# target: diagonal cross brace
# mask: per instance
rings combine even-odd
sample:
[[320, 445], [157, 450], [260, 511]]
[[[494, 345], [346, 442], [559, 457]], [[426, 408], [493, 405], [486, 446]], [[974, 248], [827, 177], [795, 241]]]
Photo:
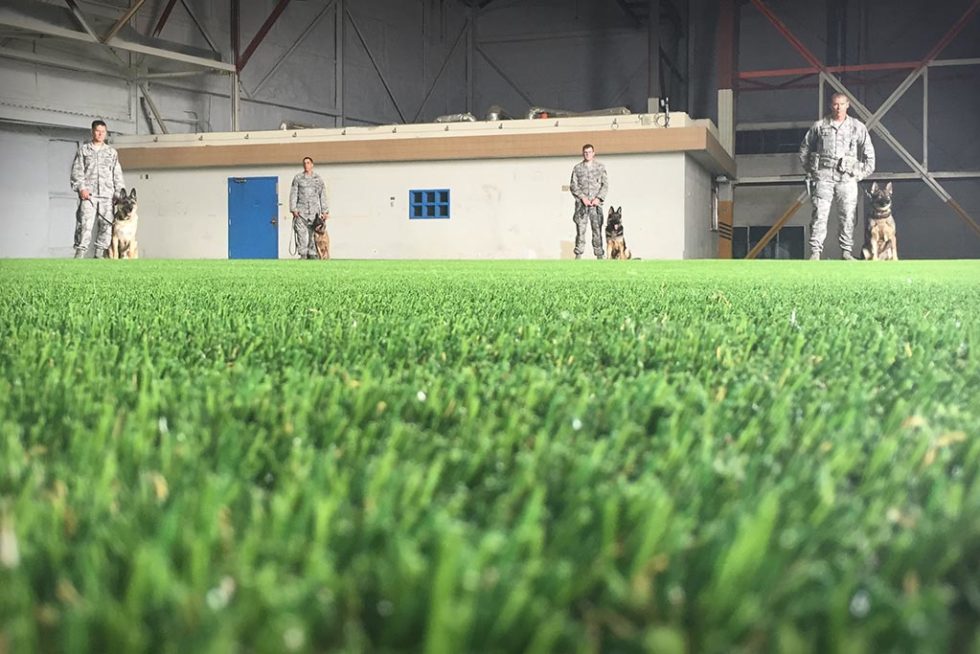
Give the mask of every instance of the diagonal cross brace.
[[[948, 206], [980, 236], [980, 227], [952, 197], [945, 189], [900, 143], [880, 122], [882, 118], [922, 73], [930, 62], [949, 44], [968, 22], [980, 6], [980, 0], [974, 0], [960, 18], [907, 77], [874, 113], [854, 98], [850, 103], [866, 122], [867, 127], [876, 131], [888, 144], [926, 183]], [[820, 70], [822, 81], [826, 81], [838, 91], [851, 97], [843, 83], [833, 76], [825, 65], [802, 44], [762, 0], [750, 0], [753, 4], [800, 53], [811, 65]], [[805, 190], [797, 198], [793, 204], [767, 232], [747, 255], [747, 259], [754, 259], [796, 211], [807, 196]]]
[[405, 117], [397, 101], [389, 84], [365, 39], [351, 13], [345, 6], [345, 11], [347, 18], [354, 30], [357, 37], [369, 58], [383, 85], [402, 123], [406, 123]]
[[467, 18], [452, 46], [446, 55], [439, 70], [428, 89], [419, 106], [412, 120], [413, 123], [417, 121], [430, 97], [435, 89], [440, 78], [451, 60], [453, 54], [470, 26], [470, 19]]
[[244, 69], [255, 50], [264, 39], [271, 28], [288, 5], [290, 0], [278, 0], [277, 4], [270, 13], [266, 20], [241, 55], [236, 63], [239, 73]]
[[257, 94], [271, 76], [275, 74], [286, 59], [295, 51], [318, 24], [323, 16], [334, 6], [337, 0], [329, 0], [322, 10], [318, 13], [304, 30], [299, 37], [295, 39], [293, 43], [279, 58], [262, 79], [256, 84], [251, 93], [253, 96]]
[[[111, 55], [119, 62], [120, 66], [125, 68], [126, 64], [122, 58], [112, 47], [111, 43], [104, 43], [100, 41], [94, 31], [77, 5], [73, 0], [66, 0], [66, 4], [70, 7], [76, 19], [85, 31], [104, 47], [108, 50]], [[136, 80], [136, 84], [142, 92], [147, 102], [163, 133], [168, 133], [168, 130], [146, 86], [143, 82]]]

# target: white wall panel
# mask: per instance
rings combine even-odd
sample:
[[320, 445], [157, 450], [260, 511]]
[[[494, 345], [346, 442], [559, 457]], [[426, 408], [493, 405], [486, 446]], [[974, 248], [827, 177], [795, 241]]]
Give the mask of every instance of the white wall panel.
[[[316, 169], [326, 181], [332, 217], [328, 223], [334, 257], [362, 259], [431, 258], [435, 259], [528, 258], [553, 259], [570, 257], [574, 240], [573, 201], [565, 187], [577, 158], [530, 158], [416, 163], [317, 164]], [[280, 205], [279, 256], [288, 259], [292, 230], [288, 210], [289, 184], [300, 167], [271, 166], [188, 170], [136, 171], [135, 177], [140, 201], [141, 255], [148, 257], [226, 258], [228, 245], [227, 181], [231, 177], [278, 176]], [[702, 196], [709, 179], [708, 174], [682, 154], [600, 156], [609, 171], [610, 192], [605, 206], [623, 206], [628, 243], [636, 255], [649, 259], [707, 255], [709, 206]], [[452, 216], [449, 220], [409, 220], [408, 193], [411, 189], [449, 188], [451, 192]], [[686, 208], [685, 178], [699, 206]], [[688, 237], [685, 232], [693, 228], [704, 234]]]

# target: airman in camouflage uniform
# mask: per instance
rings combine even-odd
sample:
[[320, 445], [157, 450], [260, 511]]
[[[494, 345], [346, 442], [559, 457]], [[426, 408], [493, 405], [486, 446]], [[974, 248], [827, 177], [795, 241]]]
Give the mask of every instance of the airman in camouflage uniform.
[[293, 217], [293, 224], [297, 253], [301, 259], [317, 259], [318, 255], [313, 239], [312, 223], [318, 215], [325, 220], [329, 217], [329, 213], [324, 181], [319, 175], [313, 172], [314, 164], [312, 158], [306, 156], [303, 160], [304, 172], [296, 174], [292, 180], [289, 207]]
[[113, 195], [125, 185], [117, 151], [106, 143], [107, 127], [103, 121], [95, 120], [92, 124], [92, 141], [84, 143], [79, 147], [73, 162], [70, 178], [71, 189], [79, 195], [74, 240], [75, 258], [84, 258], [95, 232], [95, 257], [104, 256], [110, 244], [113, 219]]
[[852, 250], [859, 182], [873, 173], [875, 166], [875, 151], [867, 128], [862, 122], [847, 115], [849, 101], [845, 95], [838, 93], [831, 97], [831, 114], [815, 123], [809, 130], [801, 144], [799, 154], [806, 176], [807, 186], [813, 203], [810, 244], [810, 259], [819, 259], [827, 232], [827, 226], [832, 200], [837, 199], [839, 222], [838, 236], [843, 260], [853, 259]]
[[591, 223], [593, 251], [598, 260], [604, 257], [602, 228], [604, 219], [602, 204], [608, 191], [608, 181], [605, 166], [594, 159], [595, 154], [594, 147], [589, 143], [582, 148], [583, 160], [574, 166], [571, 176], [570, 190], [575, 200], [575, 210], [572, 218], [576, 226], [575, 258], [580, 259], [584, 251], [587, 225]]

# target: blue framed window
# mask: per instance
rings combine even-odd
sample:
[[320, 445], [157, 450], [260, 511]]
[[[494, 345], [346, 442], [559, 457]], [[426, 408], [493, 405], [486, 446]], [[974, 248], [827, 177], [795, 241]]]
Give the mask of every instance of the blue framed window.
[[409, 219], [450, 219], [450, 189], [421, 189], [409, 191]]

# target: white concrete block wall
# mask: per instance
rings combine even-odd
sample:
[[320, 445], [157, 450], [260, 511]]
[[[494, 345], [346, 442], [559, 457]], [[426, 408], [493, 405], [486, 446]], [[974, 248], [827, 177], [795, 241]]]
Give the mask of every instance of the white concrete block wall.
[[[565, 188], [576, 159], [551, 157], [470, 161], [343, 164], [317, 163], [316, 170], [326, 181], [331, 212], [328, 225], [333, 257], [371, 259], [431, 258], [436, 259], [554, 259], [570, 257], [574, 240], [573, 199]], [[127, 172], [136, 185], [140, 202], [141, 256], [184, 258], [226, 258], [228, 246], [227, 180], [231, 177], [277, 176], [279, 180], [279, 257], [288, 259], [292, 232], [288, 209], [289, 184], [299, 167], [268, 166]], [[623, 206], [627, 240], [636, 256], [653, 259], [711, 256], [708, 201], [701, 196], [710, 183], [709, 174], [683, 154], [613, 155], [601, 157], [610, 175], [610, 192], [605, 206]], [[452, 217], [448, 220], [409, 220], [409, 189], [450, 188]], [[698, 198], [700, 209], [685, 206], [691, 193]]]
[[687, 157], [684, 163], [684, 182], [683, 186], [685, 217], [684, 235], [685, 239], [682, 258], [688, 259], [717, 257], [718, 249], [718, 241], [717, 232], [711, 230], [712, 208], [712, 177], [691, 158]]
[[70, 168], [77, 146], [70, 133], [58, 130], [44, 131], [28, 128], [21, 128], [13, 130], [0, 130], [0, 197], [4, 198], [4, 206], [0, 222], [0, 257], [23, 257], [38, 258], [71, 256], [75, 221], [76, 196], [71, 192], [69, 182]]

